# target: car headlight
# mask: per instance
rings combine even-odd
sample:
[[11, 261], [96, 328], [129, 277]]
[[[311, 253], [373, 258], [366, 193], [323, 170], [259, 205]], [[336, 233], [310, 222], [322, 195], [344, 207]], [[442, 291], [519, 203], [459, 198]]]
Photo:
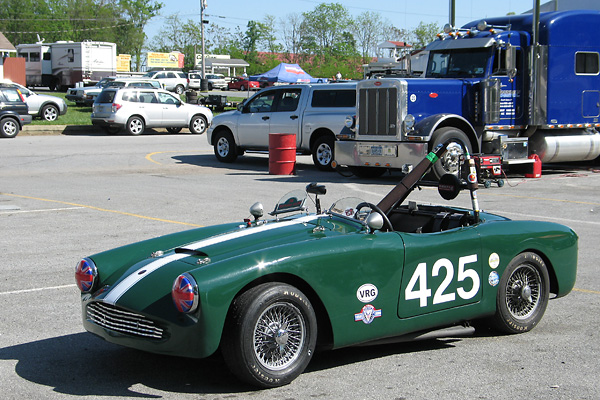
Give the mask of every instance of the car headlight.
[[97, 269], [95, 265], [92, 260], [88, 258], [83, 258], [77, 265], [75, 271], [75, 277], [76, 283], [78, 287], [82, 293], [88, 293], [93, 290], [98, 274]]
[[175, 306], [179, 312], [186, 313], [190, 313], [196, 310], [199, 302], [198, 287], [193, 277], [189, 273], [185, 273], [178, 276], [175, 281], [172, 288], [172, 296]]

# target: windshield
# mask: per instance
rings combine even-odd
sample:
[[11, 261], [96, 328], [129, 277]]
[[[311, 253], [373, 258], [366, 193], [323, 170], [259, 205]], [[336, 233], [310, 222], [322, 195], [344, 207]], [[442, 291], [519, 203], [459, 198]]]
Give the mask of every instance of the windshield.
[[477, 49], [469, 48], [471, 49], [449, 50], [442, 52], [431, 52], [427, 68], [426, 77], [433, 78], [461, 78], [484, 77], [487, 65], [490, 55], [491, 48], [481, 48]]
[[365, 202], [361, 199], [356, 197], [346, 197], [348, 198], [343, 198], [337, 201], [330, 207], [329, 212], [332, 214], [334, 214], [349, 218], [354, 218], [356, 214], [358, 205]]
[[276, 205], [274, 210], [270, 215], [277, 215], [279, 214], [297, 211], [305, 211], [305, 203], [307, 196], [306, 192], [303, 190], [295, 190], [288, 193], [281, 198]]

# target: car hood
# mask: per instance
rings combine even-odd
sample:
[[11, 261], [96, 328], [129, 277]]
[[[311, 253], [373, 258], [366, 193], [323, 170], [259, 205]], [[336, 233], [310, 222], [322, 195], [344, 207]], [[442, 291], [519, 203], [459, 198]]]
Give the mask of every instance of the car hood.
[[[133, 310], [145, 310], [159, 300], [165, 298], [170, 302], [171, 291], [173, 283], [179, 274], [195, 269], [208, 267], [214, 268], [233, 259], [237, 259], [242, 269], [244, 262], [238, 257], [250, 257], [257, 252], [267, 252], [271, 249], [289, 244], [297, 244], [323, 238], [330, 235], [338, 236], [347, 233], [360, 231], [361, 227], [358, 223], [342, 223], [323, 216], [310, 215], [297, 218], [270, 222], [257, 226], [247, 227], [243, 225], [239, 228], [206, 237], [200, 240], [182, 244], [169, 252], [154, 254], [155, 257], [145, 259], [134, 264], [124, 272], [114, 284], [105, 287], [103, 291], [95, 296], [107, 303], [114, 304]], [[326, 229], [315, 229], [318, 225]], [[98, 272], [102, 273], [101, 265]]]

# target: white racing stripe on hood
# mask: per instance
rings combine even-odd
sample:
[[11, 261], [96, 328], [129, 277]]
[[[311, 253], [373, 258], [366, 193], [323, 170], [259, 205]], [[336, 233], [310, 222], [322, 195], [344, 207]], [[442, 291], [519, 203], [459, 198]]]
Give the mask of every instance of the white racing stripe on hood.
[[[245, 229], [208, 238], [192, 243], [183, 249], [197, 250], [201, 248], [225, 242], [231, 240], [276, 229], [309, 222], [320, 217], [313, 215], [302, 217], [293, 220], [280, 222], [272, 222], [267, 224], [252, 228]], [[169, 263], [189, 256], [189, 254], [181, 253], [176, 253], [163, 258], [158, 259], [140, 268], [132, 273], [127, 277], [112, 288], [103, 301], [113, 305], [131, 288], [140, 281], [151, 273]]]

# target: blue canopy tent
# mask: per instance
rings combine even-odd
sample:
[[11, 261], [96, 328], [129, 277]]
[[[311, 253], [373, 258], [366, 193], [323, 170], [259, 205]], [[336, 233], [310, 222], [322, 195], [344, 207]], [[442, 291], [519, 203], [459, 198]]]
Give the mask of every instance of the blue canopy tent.
[[272, 82], [295, 83], [310, 83], [323, 82], [323, 79], [313, 78], [308, 74], [297, 64], [291, 64], [281, 63], [276, 67], [269, 71], [263, 74], [250, 76], [249, 80], [254, 80], [262, 82]]

